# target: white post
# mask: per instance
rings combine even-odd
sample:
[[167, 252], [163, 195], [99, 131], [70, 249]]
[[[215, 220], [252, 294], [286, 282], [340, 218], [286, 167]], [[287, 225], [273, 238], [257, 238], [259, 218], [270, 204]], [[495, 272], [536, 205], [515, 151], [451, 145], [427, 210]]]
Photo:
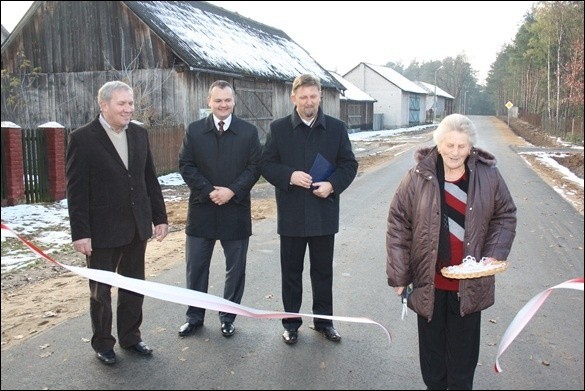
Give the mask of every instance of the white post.
[[437, 71], [444, 67], [442, 65], [436, 69], [434, 73], [435, 80], [434, 81], [434, 92], [433, 111], [433, 124], [435, 121], [436, 116], [437, 96]]

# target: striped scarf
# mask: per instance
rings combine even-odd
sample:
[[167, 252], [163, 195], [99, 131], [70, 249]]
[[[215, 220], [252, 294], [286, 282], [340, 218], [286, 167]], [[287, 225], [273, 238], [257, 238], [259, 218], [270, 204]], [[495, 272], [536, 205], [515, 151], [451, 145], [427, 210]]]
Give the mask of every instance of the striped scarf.
[[469, 181], [469, 171], [466, 163], [465, 166], [465, 173], [461, 180], [454, 183], [445, 182], [445, 177], [443, 160], [440, 154], [437, 160], [437, 178], [440, 186], [441, 208], [441, 221], [439, 241], [438, 257], [436, 265], [436, 271], [440, 273], [440, 269], [451, 264], [451, 251], [450, 238], [453, 234], [458, 241], [463, 241], [465, 222], [465, 210], [467, 202], [467, 196]]

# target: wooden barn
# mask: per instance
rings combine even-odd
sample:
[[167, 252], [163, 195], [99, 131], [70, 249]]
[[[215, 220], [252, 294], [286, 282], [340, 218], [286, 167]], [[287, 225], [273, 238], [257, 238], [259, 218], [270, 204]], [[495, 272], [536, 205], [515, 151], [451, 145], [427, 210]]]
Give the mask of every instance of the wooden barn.
[[99, 112], [96, 98], [99, 87], [107, 81], [118, 79], [128, 82], [135, 90], [136, 109], [135, 118], [153, 132], [174, 130], [181, 134], [172, 141], [168, 151], [175, 159], [182, 133], [189, 123], [207, 114], [207, 89], [214, 80], [223, 79], [232, 83], [236, 93], [235, 115], [257, 124], [262, 142], [272, 120], [289, 114], [293, 108], [290, 98], [292, 80], [300, 73], [311, 73], [321, 78], [323, 89], [323, 109], [330, 115], [339, 116], [339, 94], [345, 88], [306, 52], [282, 31], [205, 2], [191, 1], [36, 1], [2, 45], [2, 121], [10, 121], [24, 128], [34, 128], [50, 121], [57, 122], [69, 130], [91, 121]]
[[373, 117], [374, 103], [376, 100], [337, 73], [329, 71], [347, 90], [340, 92], [340, 119], [346, 122], [349, 131], [372, 130], [379, 130], [373, 128], [374, 115]]
[[1, 25], [1, 42], [4, 43], [9, 34], [9, 33], [3, 25]]
[[391, 68], [362, 62], [342, 76], [377, 100], [374, 106], [375, 114], [381, 114], [382, 129], [393, 129], [419, 125], [425, 122], [426, 115], [425, 111], [427, 98], [427, 91]]

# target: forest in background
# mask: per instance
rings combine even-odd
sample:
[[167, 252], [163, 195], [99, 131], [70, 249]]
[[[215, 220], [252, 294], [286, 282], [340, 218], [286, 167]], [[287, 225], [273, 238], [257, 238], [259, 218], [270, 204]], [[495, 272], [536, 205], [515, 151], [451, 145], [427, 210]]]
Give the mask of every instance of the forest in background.
[[[436, 85], [454, 97], [454, 112], [472, 115], [507, 115], [506, 103], [511, 101], [518, 110], [520, 118], [545, 131], [573, 142], [583, 142], [584, 95], [584, 1], [539, 1], [528, 11], [512, 42], [503, 46], [492, 63], [485, 85], [479, 82], [477, 75], [464, 53], [451, 57], [425, 62], [414, 61], [407, 66], [390, 61], [385, 64], [412, 80], [418, 80]], [[27, 102], [23, 101], [21, 90], [34, 81], [41, 70], [22, 55], [17, 75], [2, 70], [2, 91], [7, 97], [5, 104], [14, 107], [28, 107]], [[9, 112], [8, 107], [2, 107], [3, 114]]]
[[503, 46], [491, 66], [485, 85], [478, 84], [477, 74], [464, 54], [439, 60], [420, 63], [415, 61], [405, 67], [399, 63], [389, 62], [385, 64], [412, 80], [419, 80], [436, 85], [455, 97], [454, 111], [472, 115], [506, 115], [506, 104], [509, 100], [520, 110], [520, 116], [532, 122], [546, 123], [553, 127], [565, 122], [580, 127], [581, 141], [583, 132], [584, 88], [584, 1], [538, 1], [527, 14], [512, 43]]

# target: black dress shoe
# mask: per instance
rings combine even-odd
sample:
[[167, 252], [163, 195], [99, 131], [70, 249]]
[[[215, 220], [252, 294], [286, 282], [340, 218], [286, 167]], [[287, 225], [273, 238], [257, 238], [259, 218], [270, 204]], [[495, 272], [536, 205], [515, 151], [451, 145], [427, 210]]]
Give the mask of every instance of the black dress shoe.
[[221, 325], [221, 331], [223, 336], [226, 337], [231, 337], [235, 332], [235, 327], [233, 324], [233, 322], [223, 322]]
[[143, 355], [151, 355], [153, 351], [153, 349], [151, 348], [143, 342], [142, 341], [138, 343], [129, 347], [127, 347], [124, 349]]
[[298, 339], [298, 331], [296, 330], [291, 330], [285, 329], [285, 330], [282, 336], [284, 340], [285, 343], [291, 345], [296, 343]]
[[322, 333], [327, 339], [331, 341], [338, 342], [342, 339], [340, 335], [335, 328], [331, 325], [330, 326], [318, 327], [314, 327], [315, 330]]
[[183, 324], [180, 328], [178, 333], [180, 337], [191, 335], [195, 330], [203, 325], [204, 324], [200, 322], [198, 323], [188, 323], [190, 322]]
[[116, 363], [116, 356], [114, 350], [107, 350], [109, 351], [101, 352], [97, 352], [97, 358], [102, 362], [107, 365], [111, 365]]

